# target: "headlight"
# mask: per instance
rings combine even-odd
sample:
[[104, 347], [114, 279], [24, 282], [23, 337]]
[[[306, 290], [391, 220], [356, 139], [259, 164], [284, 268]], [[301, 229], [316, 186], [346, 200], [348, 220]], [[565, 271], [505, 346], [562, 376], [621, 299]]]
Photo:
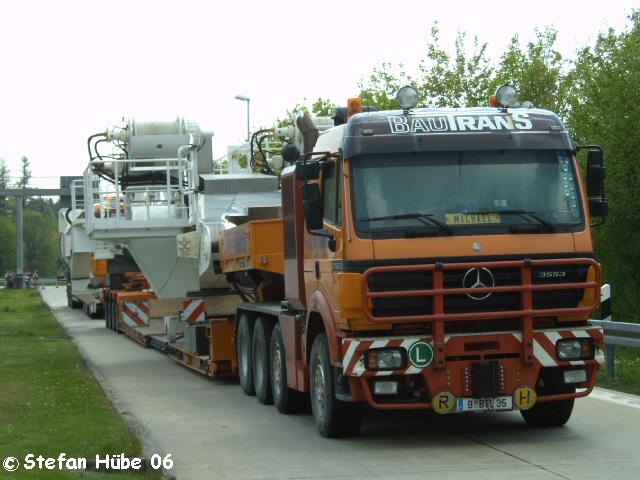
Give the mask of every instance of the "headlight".
[[575, 339], [561, 339], [556, 342], [556, 352], [558, 360], [585, 360], [594, 358], [595, 348], [594, 342], [592, 338], [579, 338]]
[[400, 107], [404, 110], [409, 110], [415, 108], [418, 103], [419, 99], [419, 95], [417, 91], [414, 87], [410, 86], [405, 86], [400, 88], [396, 96], [396, 101]]
[[376, 349], [368, 350], [365, 354], [365, 365], [368, 370], [395, 370], [404, 368], [406, 364], [406, 354], [404, 349], [386, 349]]

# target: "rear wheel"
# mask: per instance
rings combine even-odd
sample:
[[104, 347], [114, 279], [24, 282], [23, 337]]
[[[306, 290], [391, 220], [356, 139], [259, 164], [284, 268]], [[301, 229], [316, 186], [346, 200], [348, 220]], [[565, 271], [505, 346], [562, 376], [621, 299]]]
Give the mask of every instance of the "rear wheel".
[[254, 320], [248, 314], [244, 313], [240, 317], [238, 325], [236, 346], [237, 350], [237, 355], [239, 379], [243, 392], [247, 395], [255, 395], [255, 390], [253, 378], [252, 341], [254, 326]]
[[318, 431], [325, 437], [335, 437], [356, 435], [359, 430], [362, 420], [362, 405], [358, 403], [339, 401], [335, 395], [335, 376], [334, 369], [331, 365], [327, 339], [325, 334], [321, 333], [315, 338], [311, 352], [310, 371], [310, 383], [311, 403], [313, 414]]
[[[530, 409], [520, 411], [527, 424], [540, 427], [560, 427], [567, 423], [572, 413], [575, 399], [570, 399], [537, 403]], [[575, 388], [552, 384], [539, 389], [538, 395], [545, 395], [575, 392]]]
[[253, 371], [255, 392], [258, 399], [262, 404], [273, 404], [270, 376], [270, 343], [273, 327], [273, 323], [269, 318], [261, 317], [256, 320], [252, 340], [252, 349]]
[[272, 331], [270, 343], [270, 376], [273, 401], [277, 409], [284, 414], [296, 413], [304, 410], [308, 405], [307, 396], [303, 393], [287, 387], [287, 371], [285, 345], [282, 330], [280, 325], [276, 324]]

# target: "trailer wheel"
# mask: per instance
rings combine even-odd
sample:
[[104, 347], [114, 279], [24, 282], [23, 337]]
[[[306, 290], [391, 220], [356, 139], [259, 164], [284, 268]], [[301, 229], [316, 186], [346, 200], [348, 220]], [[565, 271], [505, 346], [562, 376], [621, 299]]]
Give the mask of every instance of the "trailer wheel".
[[245, 394], [250, 396], [255, 395], [255, 390], [253, 376], [252, 343], [252, 339], [254, 327], [254, 320], [248, 314], [244, 313], [240, 315], [238, 326], [236, 346], [237, 350], [237, 357], [239, 378], [242, 389]]
[[120, 332], [119, 331], [119, 317], [120, 319], [119, 305], [117, 301], [114, 301], [113, 314], [111, 324], [111, 329], [116, 333]]
[[327, 339], [325, 334], [321, 333], [315, 339], [311, 350], [310, 375], [311, 406], [317, 429], [323, 437], [338, 437], [355, 435], [359, 431], [362, 421], [362, 405], [359, 403], [339, 401], [335, 395], [335, 369], [331, 366]]
[[111, 298], [106, 300], [105, 313], [105, 327], [110, 330], [110, 323], [112, 308], [112, 302]]
[[270, 343], [273, 326], [273, 322], [269, 319], [264, 317], [260, 317], [256, 320], [252, 340], [252, 350], [253, 370], [255, 393], [260, 403], [265, 404], [273, 404], [271, 384], [270, 367]]
[[115, 301], [114, 300], [110, 300], [110, 306], [109, 321], [107, 327], [109, 330], [113, 331], [114, 329], [113, 324], [114, 326], [116, 311], [117, 305]]
[[273, 401], [279, 412], [285, 414], [298, 413], [308, 408], [308, 396], [287, 386], [287, 376], [286, 355], [284, 337], [280, 325], [276, 324], [272, 331], [270, 346], [270, 379]]
[[[522, 416], [528, 425], [540, 427], [560, 427], [567, 423], [571, 416], [574, 404], [574, 399], [561, 400], [537, 403], [530, 409], [521, 411]], [[560, 385], [550, 385], [539, 391], [539, 394], [548, 394], [571, 393], [575, 392], [575, 388], [571, 387], [568, 388]]]
[[68, 307], [74, 309], [78, 309], [82, 307], [83, 303], [79, 301], [73, 299], [73, 297], [71, 289], [71, 284], [68, 283], [66, 287], [67, 295], [67, 299]]
[[96, 308], [94, 313], [89, 313], [90, 318], [93, 319], [100, 319], [104, 313], [103, 307], [102, 306], [98, 304], [97, 306], [96, 304]]

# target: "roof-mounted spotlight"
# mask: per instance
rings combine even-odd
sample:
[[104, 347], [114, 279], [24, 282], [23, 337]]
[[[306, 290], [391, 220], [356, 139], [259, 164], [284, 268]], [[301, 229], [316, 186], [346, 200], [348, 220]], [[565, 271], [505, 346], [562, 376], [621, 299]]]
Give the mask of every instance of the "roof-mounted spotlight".
[[515, 108], [520, 106], [517, 90], [512, 86], [507, 84], [499, 87], [496, 91], [495, 95], [496, 101], [498, 106], [508, 108]]
[[396, 96], [396, 102], [405, 113], [414, 108], [415, 108], [419, 100], [419, 96], [418, 92], [414, 87], [410, 86], [405, 86], [400, 88]]

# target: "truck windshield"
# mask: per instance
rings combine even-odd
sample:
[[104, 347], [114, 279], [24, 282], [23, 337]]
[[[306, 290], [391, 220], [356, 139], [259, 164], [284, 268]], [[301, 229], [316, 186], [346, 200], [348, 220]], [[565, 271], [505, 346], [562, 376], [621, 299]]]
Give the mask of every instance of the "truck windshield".
[[365, 236], [405, 236], [498, 233], [544, 233], [554, 231], [570, 231], [582, 227], [583, 217], [575, 174], [569, 151], [527, 150], [431, 152], [365, 155], [352, 159], [352, 180], [354, 215], [357, 231]]

